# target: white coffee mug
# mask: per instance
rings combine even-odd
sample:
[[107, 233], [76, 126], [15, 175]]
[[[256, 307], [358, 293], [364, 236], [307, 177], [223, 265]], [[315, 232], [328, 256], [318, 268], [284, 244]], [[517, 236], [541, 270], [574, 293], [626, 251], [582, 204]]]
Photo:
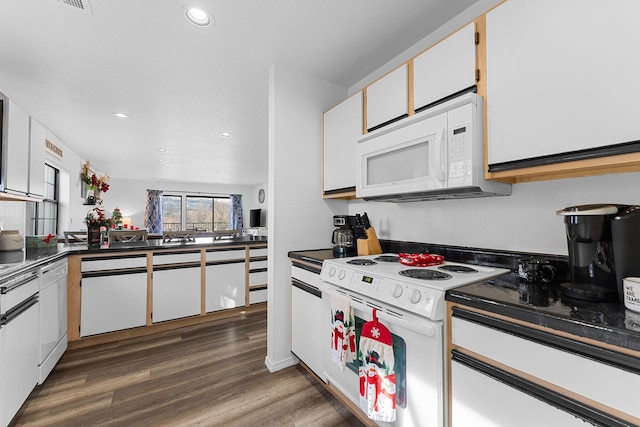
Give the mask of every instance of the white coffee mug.
[[629, 277], [623, 279], [624, 304], [627, 309], [635, 311], [640, 313], [640, 277]]

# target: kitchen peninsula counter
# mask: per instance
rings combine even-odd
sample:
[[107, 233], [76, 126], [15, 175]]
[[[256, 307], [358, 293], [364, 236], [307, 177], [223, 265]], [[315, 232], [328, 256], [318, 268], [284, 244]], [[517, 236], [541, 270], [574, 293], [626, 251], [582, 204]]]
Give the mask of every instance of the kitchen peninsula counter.
[[65, 253], [68, 259], [67, 299], [68, 303], [68, 336], [71, 348], [114, 341], [195, 324], [239, 314], [244, 311], [264, 310], [267, 294], [267, 239], [263, 237], [244, 236], [235, 238], [196, 237], [195, 241], [164, 242], [160, 239], [137, 242], [118, 243], [94, 248], [83, 244], [62, 245], [60, 251]]

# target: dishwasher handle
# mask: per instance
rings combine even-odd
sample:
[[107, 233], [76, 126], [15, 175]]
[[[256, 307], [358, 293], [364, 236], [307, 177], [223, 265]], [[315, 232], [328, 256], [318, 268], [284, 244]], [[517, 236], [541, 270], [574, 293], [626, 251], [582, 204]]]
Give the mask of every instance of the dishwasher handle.
[[297, 288], [304, 292], [308, 293], [316, 297], [321, 298], [322, 298], [322, 291], [319, 289], [315, 287], [304, 282], [302, 282], [292, 277], [291, 282], [292, 286]]

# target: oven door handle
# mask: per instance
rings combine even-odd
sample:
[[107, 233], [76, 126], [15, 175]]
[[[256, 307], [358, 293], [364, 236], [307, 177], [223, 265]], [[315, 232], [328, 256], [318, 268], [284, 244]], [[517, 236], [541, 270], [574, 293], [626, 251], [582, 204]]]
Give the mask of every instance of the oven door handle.
[[365, 313], [370, 313], [374, 308], [378, 311], [376, 314], [379, 320], [385, 320], [392, 324], [398, 325], [400, 328], [411, 330], [421, 335], [428, 337], [436, 337], [442, 326], [438, 323], [434, 322], [415, 316], [411, 316], [409, 321], [409, 316], [405, 315], [398, 315], [398, 316], [389, 314], [379, 307], [369, 306], [350, 299], [350, 303], [354, 310], [358, 310]]

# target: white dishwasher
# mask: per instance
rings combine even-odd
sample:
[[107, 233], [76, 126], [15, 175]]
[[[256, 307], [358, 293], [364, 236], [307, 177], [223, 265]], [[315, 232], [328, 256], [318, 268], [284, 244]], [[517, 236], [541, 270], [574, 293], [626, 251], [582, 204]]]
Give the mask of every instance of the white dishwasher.
[[326, 383], [326, 378], [323, 363], [323, 352], [329, 351], [330, 339], [326, 329], [329, 322], [323, 322], [328, 315], [323, 317], [322, 306], [322, 290], [324, 286], [319, 274], [296, 266], [292, 266], [292, 297], [291, 352]]
[[39, 378], [38, 384], [42, 384], [62, 356], [67, 347], [67, 260], [66, 258], [41, 267], [40, 305]]

